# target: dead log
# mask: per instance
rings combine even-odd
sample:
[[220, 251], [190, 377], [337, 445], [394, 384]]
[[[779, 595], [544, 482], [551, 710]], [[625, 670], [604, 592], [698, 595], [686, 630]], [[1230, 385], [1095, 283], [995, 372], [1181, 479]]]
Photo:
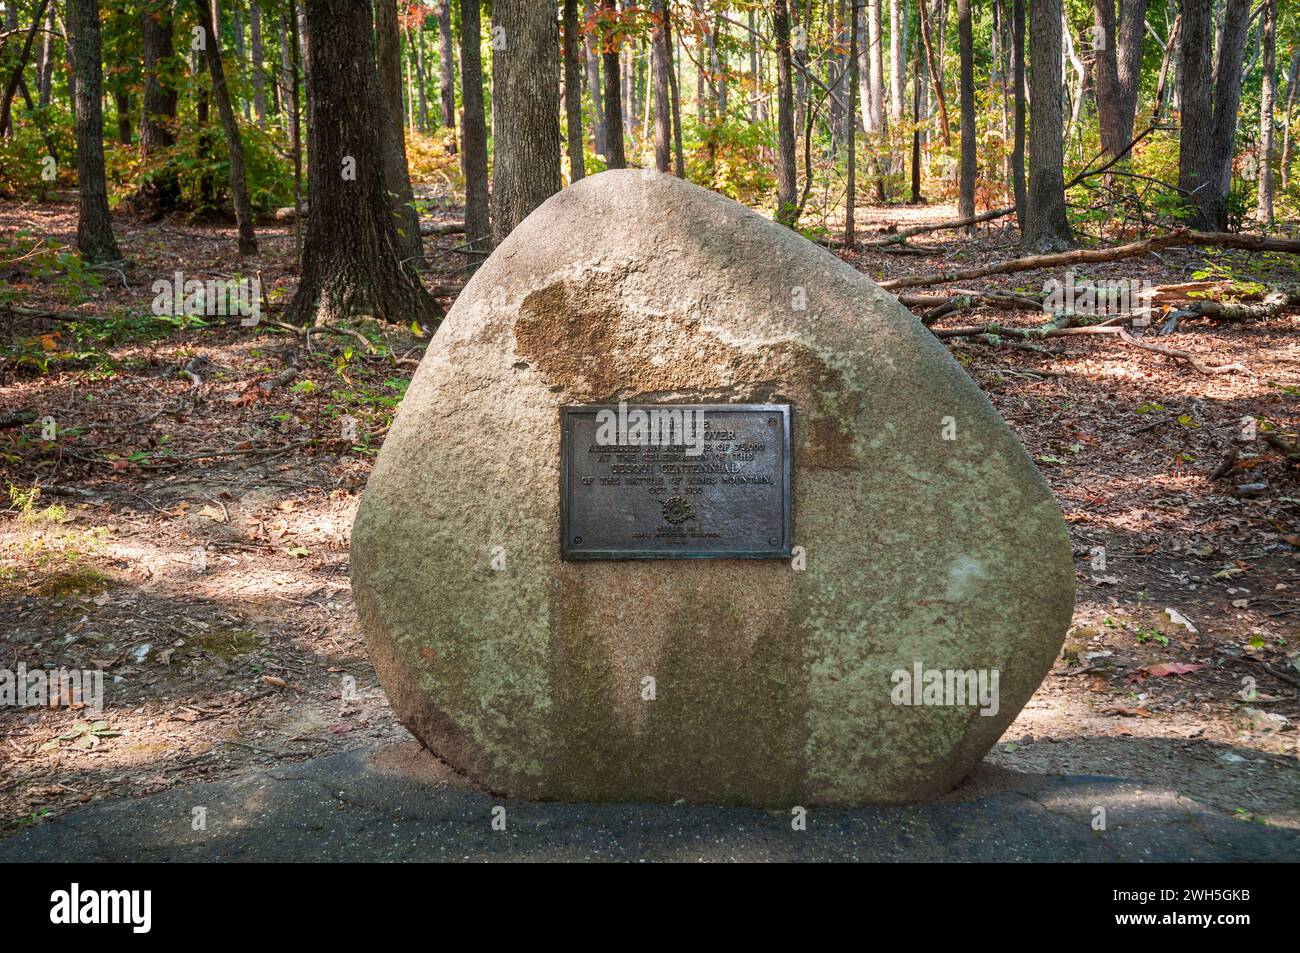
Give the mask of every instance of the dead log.
[[977, 279], [993, 275], [1060, 267], [1086, 263], [1091, 264], [1115, 261], [1170, 247], [1201, 246], [1228, 247], [1246, 250], [1300, 254], [1300, 241], [1255, 235], [1201, 232], [1180, 228], [1171, 232], [1141, 241], [1110, 247], [1090, 249], [1077, 249], [1065, 252], [1027, 256], [994, 264], [964, 269], [944, 274], [909, 276], [880, 282], [880, 287], [888, 289], [919, 287]]

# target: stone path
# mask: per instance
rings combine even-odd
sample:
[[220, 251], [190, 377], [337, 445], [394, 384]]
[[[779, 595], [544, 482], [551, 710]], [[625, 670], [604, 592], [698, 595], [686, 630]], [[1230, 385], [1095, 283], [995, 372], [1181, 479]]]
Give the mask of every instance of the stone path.
[[[98, 804], [0, 841], [0, 861], [570, 861], [593, 860], [656, 861], [1279, 861], [1300, 859], [1300, 833], [1227, 817], [1173, 792], [1102, 777], [1042, 777], [1004, 773], [980, 779], [946, 801], [902, 807], [809, 810], [806, 831], [793, 831], [790, 813], [690, 805], [580, 805], [498, 800], [451, 777], [429, 756], [390, 748], [357, 751], [137, 799]], [[506, 831], [492, 829], [493, 808], [504, 806]], [[193, 830], [194, 808], [206, 808], [206, 830]], [[1096, 807], [1106, 809], [1106, 831], [1091, 828]]]

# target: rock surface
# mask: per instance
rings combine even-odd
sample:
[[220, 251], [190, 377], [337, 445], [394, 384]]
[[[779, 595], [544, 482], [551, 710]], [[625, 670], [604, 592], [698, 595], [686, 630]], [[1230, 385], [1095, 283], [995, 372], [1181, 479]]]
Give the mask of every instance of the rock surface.
[[[433, 751], [492, 790], [513, 796], [575, 800], [677, 800], [766, 806], [909, 801], [945, 793], [970, 772], [1036, 689], [1061, 645], [1073, 608], [1074, 568], [1061, 512], [1033, 464], [983, 394], [935, 339], [890, 295], [826, 251], [734, 202], [669, 176], [622, 170], [585, 179], [547, 201], [510, 235], [467, 285], [427, 351], [376, 463], [353, 529], [351, 570], [360, 619], [378, 674], [400, 719]], [[559, 407], [620, 401], [792, 404], [794, 541], [807, 561], [711, 560], [566, 562], [559, 556]], [[923, 669], [998, 672], [997, 714], [981, 715], [976, 704], [898, 705], [893, 672]], [[656, 679], [655, 700], [642, 699], [645, 676]]]

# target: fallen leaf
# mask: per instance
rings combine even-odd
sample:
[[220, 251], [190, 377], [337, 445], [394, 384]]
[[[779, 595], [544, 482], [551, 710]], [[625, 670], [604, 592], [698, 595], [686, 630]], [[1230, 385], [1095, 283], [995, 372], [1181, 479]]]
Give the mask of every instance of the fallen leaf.
[[1205, 668], [1205, 664], [1167, 662], [1143, 667], [1139, 669], [1152, 676], [1172, 676], [1188, 674]]
[[271, 675], [262, 675], [261, 678], [262, 682], [271, 686], [280, 688], [287, 687], [287, 683], [284, 679]]

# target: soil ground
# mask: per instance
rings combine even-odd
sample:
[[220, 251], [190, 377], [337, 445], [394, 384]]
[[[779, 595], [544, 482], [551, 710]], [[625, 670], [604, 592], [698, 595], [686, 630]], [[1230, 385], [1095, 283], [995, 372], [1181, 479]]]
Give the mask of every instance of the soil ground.
[[[131, 798], [340, 752], [410, 741], [386, 704], [357, 629], [348, 580], [348, 533], [372, 460], [428, 337], [425, 328], [364, 329], [383, 349], [372, 355], [357, 338], [331, 333], [301, 335], [214, 317], [206, 326], [166, 325], [122, 316], [148, 308], [158, 277], [228, 277], [247, 272], [234, 253], [234, 229], [174, 221], [152, 224], [117, 217], [119, 240], [134, 268], [102, 272], [70, 302], [68, 284], [39, 269], [41, 249], [0, 262], [0, 274], [24, 295], [23, 305], [105, 319], [91, 325], [0, 313], [0, 417], [33, 410], [34, 422], [0, 429], [0, 482], [15, 487], [10, 510], [0, 515], [0, 669], [103, 669], [107, 704], [98, 717], [69, 707], [0, 709], [0, 836], [104, 799]], [[1073, 534], [1079, 594], [1073, 626], [1054, 670], [985, 762], [988, 768], [1039, 775], [1106, 774], [1181, 793], [1225, 815], [1300, 830], [1300, 499], [1295, 462], [1260, 439], [1243, 439], [1243, 417], [1294, 442], [1300, 423], [1300, 313], [1247, 323], [1188, 323], [1168, 340], [1215, 365], [1239, 360], [1250, 372], [1204, 375], [1182, 362], [1096, 337], [1048, 340], [1039, 349], [954, 342], [951, 350], [1008, 421], [1053, 487]], [[1088, 275], [1169, 283], [1228, 273], [1273, 284], [1298, 280], [1294, 261], [1201, 249], [1092, 267]], [[992, 228], [962, 242], [945, 233], [925, 257], [860, 251], [845, 257], [874, 279], [1014, 256], [1012, 237]], [[293, 292], [292, 226], [272, 222], [260, 228], [260, 275], [272, 319]], [[20, 231], [71, 246], [77, 221], [74, 205], [0, 203], [0, 236]], [[864, 228], [954, 218], [950, 205], [866, 209]], [[454, 236], [439, 239], [432, 279], [448, 307], [461, 280]], [[938, 325], [1041, 323], [1043, 315], [976, 309], [952, 314]], [[981, 288], [1038, 289], [1051, 274], [1035, 272], [980, 281]], [[1224, 475], [1211, 475], [1233, 445], [1238, 456]]]

